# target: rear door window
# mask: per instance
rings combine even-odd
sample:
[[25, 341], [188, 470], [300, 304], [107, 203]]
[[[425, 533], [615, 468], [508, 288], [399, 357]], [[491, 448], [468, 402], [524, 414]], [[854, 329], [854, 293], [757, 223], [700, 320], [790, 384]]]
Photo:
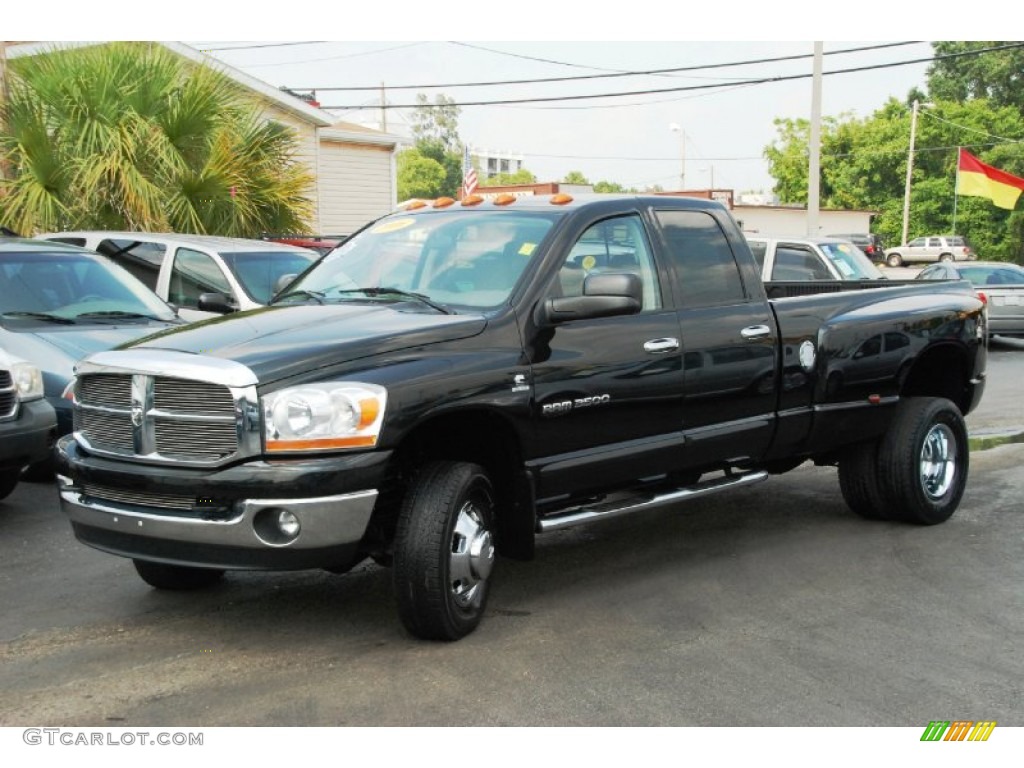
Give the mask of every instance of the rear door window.
[[96, 248], [97, 252], [124, 268], [152, 290], [156, 290], [160, 268], [166, 253], [166, 247], [161, 244], [131, 239], [111, 239], [103, 239]]
[[703, 211], [664, 210], [654, 212], [665, 236], [668, 256], [677, 280], [676, 289], [682, 308], [728, 305], [744, 302], [747, 298], [740, 272], [729, 244], [719, 225], [711, 215]]

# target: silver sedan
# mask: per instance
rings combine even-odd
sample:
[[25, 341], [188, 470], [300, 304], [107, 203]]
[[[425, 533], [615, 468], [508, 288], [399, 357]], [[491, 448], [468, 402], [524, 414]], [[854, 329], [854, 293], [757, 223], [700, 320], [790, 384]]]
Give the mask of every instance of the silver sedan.
[[972, 284], [980, 298], [988, 304], [989, 334], [1024, 338], [1024, 268], [1010, 263], [989, 261], [964, 262], [943, 262], [926, 267], [918, 274], [917, 279], [949, 280], [966, 280]]

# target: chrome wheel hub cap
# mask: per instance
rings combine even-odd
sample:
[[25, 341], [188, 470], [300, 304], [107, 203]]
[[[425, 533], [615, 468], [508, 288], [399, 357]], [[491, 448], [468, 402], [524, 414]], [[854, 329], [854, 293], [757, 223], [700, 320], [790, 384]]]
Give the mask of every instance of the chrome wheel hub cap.
[[956, 440], [952, 431], [947, 425], [939, 424], [932, 427], [926, 436], [922, 446], [920, 457], [920, 480], [923, 491], [932, 500], [938, 500], [947, 493], [956, 478], [958, 457]]
[[480, 605], [484, 592], [484, 585], [492, 570], [495, 557], [495, 552], [492, 535], [483, 522], [483, 516], [472, 501], [466, 502], [458, 514], [452, 538], [449, 562], [449, 585], [453, 598], [458, 606], [465, 608]]

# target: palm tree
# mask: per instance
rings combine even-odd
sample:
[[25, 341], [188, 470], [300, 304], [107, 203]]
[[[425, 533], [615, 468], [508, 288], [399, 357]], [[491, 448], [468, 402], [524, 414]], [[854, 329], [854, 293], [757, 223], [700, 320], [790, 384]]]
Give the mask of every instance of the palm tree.
[[235, 83], [217, 70], [188, 62], [157, 43], [116, 43], [51, 52], [9, 60], [9, 94], [0, 125], [0, 161], [5, 162], [6, 178], [0, 179], [0, 223], [23, 233], [63, 229], [116, 229], [187, 232], [252, 237], [263, 231], [306, 231], [313, 207], [306, 195], [314, 179], [295, 159], [298, 141], [288, 127], [265, 119]]

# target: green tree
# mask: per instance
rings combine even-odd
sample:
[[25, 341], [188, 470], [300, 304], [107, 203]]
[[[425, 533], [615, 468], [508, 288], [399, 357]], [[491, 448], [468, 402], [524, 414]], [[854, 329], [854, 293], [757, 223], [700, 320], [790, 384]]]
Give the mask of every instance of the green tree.
[[442, 196], [446, 178], [445, 168], [433, 158], [427, 157], [414, 148], [410, 148], [399, 153], [396, 160], [397, 190], [399, 200], [403, 201], [415, 198], [423, 198], [432, 199]]
[[563, 180], [563, 183], [579, 185], [590, 185], [589, 181], [581, 171], [574, 170], [567, 173]]
[[[919, 113], [912, 180], [909, 236], [951, 232], [956, 202], [956, 232], [966, 235], [985, 258], [1014, 258], [1021, 248], [1013, 213], [996, 208], [985, 199], [954, 196], [958, 146], [965, 146], [985, 162], [1015, 175], [1024, 176], [1024, 148], [1012, 141], [989, 147], [992, 136], [1024, 136], [1024, 120], [1013, 107], [995, 107], [982, 98], [964, 102], [932, 102]], [[823, 207], [856, 208], [880, 211], [871, 228], [891, 243], [899, 243], [902, 233], [903, 204], [911, 118], [909, 106], [892, 99], [870, 117], [858, 121], [847, 116], [822, 121], [820, 201]], [[806, 203], [809, 123], [803, 120], [776, 120], [779, 138], [765, 150], [780, 199], [785, 203]], [[970, 142], [981, 140], [976, 148]]]
[[628, 189], [619, 183], [602, 180], [594, 184], [594, 191], [600, 193], [624, 193], [636, 190]]
[[418, 94], [416, 98], [418, 105], [412, 113], [411, 124], [412, 135], [418, 145], [422, 142], [438, 142], [445, 152], [459, 153], [462, 149], [462, 143], [459, 137], [458, 126], [458, 119], [462, 109], [454, 104], [454, 99], [443, 94], [437, 95], [432, 105], [426, 95]]
[[444, 177], [438, 190], [438, 195], [458, 197], [463, 180], [463, 160], [464, 146], [459, 136], [458, 127], [458, 119], [461, 111], [452, 98], [442, 94], [436, 96], [434, 103], [430, 102], [425, 94], [417, 94], [417, 108], [412, 113], [411, 128], [416, 148], [422, 156], [434, 160], [444, 169]]
[[521, 184], [529, 184], [536, 183], [536, 178], [534, 174], [525, 168], [521, 168], [514, 173], [499, 173], [488, 177], [486, 180], [486, 186], [501, 186]]
[[4, 107], [0, 154], [9, 175], [0, 182], [0, 223], [22, 232], [61, 229], [145, 229], [253, 237], [262, 231], [300, 231], [308, 228], [313, 206], [307, 196], [314, 178], [295, 159], [298, 143], [290, 128], [261, 117], [259, 109], [233, 82], [215, 70], [190, 63], [157, 44], [115, 43], [50, 52], [9, 61], [9, 97]]
[[[937, 100], [963, 102], [975, 99], [985, 99], [994, 106], [1012, 106], [1024, 111], [1024, 78], [1020, 77], [1024, 69], [1024, 49], [1019, 47], [969, 56], [937, 60], [928, 68], [928, 88], [930, 97]], [[1008, 44], [996, 41], [946, 41], [933, 43], [935, 55], [959, 54]]]

